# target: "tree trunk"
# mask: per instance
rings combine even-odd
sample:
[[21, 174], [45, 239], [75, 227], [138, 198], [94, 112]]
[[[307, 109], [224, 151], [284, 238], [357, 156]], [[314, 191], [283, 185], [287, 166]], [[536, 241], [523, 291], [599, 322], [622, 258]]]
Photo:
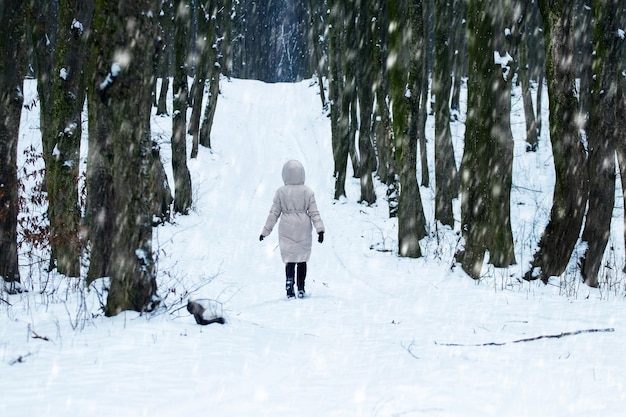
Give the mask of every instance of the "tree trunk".
[[545, 28], [546, 52], [546, 75], [549, 99], [550, 134], [556, 177], [550, 220], [543, 233], [529, 271], [525, 274], [524, 279], [530, 280], [539, 279], [547, 283], [549, 277], [561, 275], [566, 268], [579, 235], [587, 202], [588, 182], [585, 151], [577, 121], [578, 109], [575, 68], [572, 64], [574, 60], [573, 38], [574, 34], [573, 15], [567, 1], [555, 1], [541, 0], [539, 3]]
[[454, 228], [454, 222], [452, 200], [458, 197], [460, 185], [455, 159], [450, 126], [450, 110], [449, 103], [452, 84], [449, 46], [452, 42], [452, 32], [449, 26], [452, 16], [451, 1], [435, 4], [435, 63], [433, 71], [433, 93], [435, 100], [435, 219], [443, 224]]
[[49, 170], [48, 165], [50, 158], [47, 156], [52, 154], [53, 145], [56, 129], [53, 125], [52, 119], [53, 97], [52, 89], [54, 76], [55, 56], [58, 22], [58, 2], [46, 0], [35, 0], [31, 6], [31, 30], [36, 77], [40, 108], [40, 125], [42, 140], [42, 146], [46, 168], [46, 176]]
[[421, 14], [413, 19], [417, 24], [413, 24], [414, 37], [418, 39], [414, 44], [414, 51], [411, 55], [411, 72], [416, 76], [412, 77], [415, 83], [412, 87], [412, 117], [416, 120], [411, 122], [411, 130], [415, 129], [414, 135], [416, 135], [420, 151], [421, 179], [421, 186], [426, 187], [430, 187], [430, 177], [427, 148], [426, 131], [426, 123], [428, 115], [429, 77], [430, 60], [429, 45], [428, 45], [430, 33], [429, 28], [429, 0], [423, 1], [419, 1], [418, 9], [421, 9]]
[[207, 82], [214, 73], [211, 68], [215, 66], [215, 55], [214, 51], [217, 43], [216, 36], [216, 28], [215, 24], [216, 18], [215, 1], [208, 1], [200, 5], [198, 16], [198, 38], [196, 44], [196, 49], [198, 57], [191, 93], [192, 101], [192, 112], [189, 125], [188, 133], [193, 136], [192, 145], [191, 158], [196, 158], [198, 151], [198, 147], [200, 140], [200, 126], [204, 93]]
[[466, 75], [467, 63], [467, 41], [466, 6], [467, 0], [453, 0], [453, 14], [449, 31], [453, 31], [453, 42], [450, 49], [453, 54], [452, 66], [453, 78], [453, 87], [450, 105], [452, 112], [452, 117], [457, 121], [461, 110], [460, 103], [460, 95], [463, 77]]
[[359, 107], [359, 152], [361, 157], [360, 174], [361, 196], [360, 201], [370, 205], [376, 202], [376, 195], [374, 189], [373, 176], [376, 166], [373, 144], [372, 119], [373, 115], [373, 103], [374, 99], [372, 86], [374, 82], [373, 64], [374, 56], [373, 36], [371, 25], [374, 10], [370, 9], [370, 1], [361, 0], [359, 8], [358, 27], [359, 62], [357, 71]]
[[0, 276], [4, 281], [6, 290], [11, 293], [21, 291], [20, 276], [18, 260], [17, 231], [17, 218], [19, 210], [18, 182], [17, 173], [17, 149], [19, 134], [21, 112], [24, 99], [23, 88], [23, 81], [25, 65], [25, 50], [24, 33], [25, 23], [24, 2], [20, 0], [5, 0], [3, 5], [4, 9], [0, 14], [0, 22], [2, 29], [0, 33]]
[[493, 34], [505, 32], [499, 30], [495, 22], [502, 22], [505, 8], [503, 3], [493, 6], [482, 0], [469, 2], [468, 11], [469, 49], [468, 110], [464, 155], [461, 168], [462, 188], [461, 215], [461, 227], [465, 244], [464, 252], [458, 254], [463, 270], [475, 279], [480, 278], [485, 252], [490, 251], [490, 263], [497, 267], [506, 267], [515, 263], [512, 233], [510, 219], [510, 194], [512, 179], [513, 142], [510, 126], [510, 79], [512, 75], [512, 63], [509, 55], [502, 52], [505, 48], [501, 37]]
[[618, 77], [624, 77], [618, 71], [618, 62], [622, 40], [618, 34], [620, 29], [618, 13], [623, 10], [619, 0], [595, 0], [594, 5], [596, 27], [594, 31], [594, 54], [592, 58], [593, 75], [591, 87], [587, 133], [589, 156], [589, 199], [585, 225], [582, 235], [582, 240], [587, 246], [581, 262], [581, 271], [585, 284], [595, 288], [599, 285], [598, 274], [609, 238], [612, 213], [615, 201], [615, 146], [617, 139], [615, 135], [615, 124], [618, 117], [623, 118], [625, 114], [616, 114]]
[[518, 74], [521, 84], [526, 130], [526, 147], [527, 151], [536, 152], [538, 145], [539, 134], [537, 121], [535, 114], [531, 92], [529, 75], [527, 35], [525, 35], [522, 40], [520, 47], [519, 56], [520, 56]]
[[[398, 246], [400, 256], [417, 258], [422, 256], [419, 241], [425, 234], [425, 224], [419, 189], [416, 176], [417, 158], [417, 135], [410, 135], [409, 129], [411, 113], [410, 91], [407, 95], [407, 87], [410, 68], [409, 44], [420, 41], [423, 34], [420, 24], [414, 20], [422, 15], [421, 0], [400, 1], [388, 0], [387, 4], [389, 15], [390, 30], [389, 35], [389, 54], [397, 57], [396, 61], [388, 68], [390, 81], [390, 87], [396, 155], [397, 162], [400, 167], [400, 189], [398, 211]], [[409, 27], [414, 27], [412, 39]]]
[[328, 0], [329, 18], [329, 62], [330, 70], [329, 89], [331, 128], [334, 168], [335, 188], [334, 199], [338, 200], [346, 195], [345, 187], [349, 149], [348, 137], [349, 133], [349, 120], [343, 112], [344, 104], [344, 86], [342, 66], [343, 43], [342, 39], [344, 14], [343, 10], [344, 6], [342, 0]]
[[159, 70], [158, 74], [161, 78], [161, 85], [157, 101], [157, 106], [156, 115], [168, 115], [167, 106], [167, 100], [170, 81], [170, 73], [172, 57], [173, 43], [173, 6], [171, 0], [167, 0], [162, 2], [161, 12], [158, 17], [160, 36], [162, 41], [160, 43], [159, 62], [158, 66]]
[[307, 0], [309, 19], [308, 41], [309, 47], [312, 51], [311, 60], [311, 67], [314, 69], [320, 93], [321, 104], [325, 110], [327, 107], [327, 103], [324, 85], [325, 66], [324, 57], [327, 55], [324, 50], [324, 18], [325, 12], [321, 11], [324, 7], [323, 3], [312, 0]]
[[187, 43], [189, 20], [188, 0], [179, 0], [176, 4], [174, 42], [175, 68], [173, 89], [174, 93], [172, 131], [171, 145], [172, 149], [172, 164], [174, 180], [174, 209], [175, 213], [187, 214], [192, 204], [192, 196], [191, 179], [186, 160], [187, 156], [186, 145], [187, 103], [188, 95], [187, 72]]
[[392, 123], [389, 105], [389, 87], [387, 66], [388, 52], [388, 30], [387, 1], [381, 1], [375, 13], [375, 40], [372, 45], [375, 49], [373, 61], [375, 66], [373, 72], [379, 76], [374, 78], [375, 109], [373, 117], [374, 121], [375, 145], [379, 161], [377, 173], [381, 181], [387, 185], [386, 199], [390, 218], [397, 217], [399, 185], [398, 181]]
[[[155, 50], [157, 32], [156, 28], [157, 0], [139, 0], [122, 4], [115, 0], [97, 0], [94, 15], [94, 26], [93, 55], [96, 62], [95, 96], [109, 109], [113, 159], [114, 224], [109, 268], [111, 281], [105, 312], [109, 317], [125, 310], [149, 311], [157, 304], [155, 272], [151, 244], [152, 240], [152, 218], [150, 210], [149, 169], [151, 156], [149, 139], [152, 80], [152, 66], [145, 63], [151, 61]], [[117, 59], [119, 49], [126, 51], [133, 58], [127, 61]], [[108, 68], [106, 76], [101, 71]]]
[[81, 243], [79, 239], [80, 211], [78, 186], [80, 147], [82, 132], [82, 114], [85, 98], [84, 67], [85, 55], [85, 32], [90, 30], [89, 25], [94, 6], [90, 1], [76, 0], [59, 0], [59, 36], [56, 51], [56, 74], [60, 75], [53, 78], [53, 111], [52, 124], [56, 127], [53, 139], [52, 153], [48, 155], [49, 162], [47, 168], [51, 253], [52, 259], [59, 273], [72, 277], [80, 277], [80, 265]]

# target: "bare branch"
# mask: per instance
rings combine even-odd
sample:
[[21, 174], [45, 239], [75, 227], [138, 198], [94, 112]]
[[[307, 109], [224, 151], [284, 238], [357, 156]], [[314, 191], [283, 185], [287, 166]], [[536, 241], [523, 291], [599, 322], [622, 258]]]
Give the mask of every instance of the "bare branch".
[[440, 343], [436, 341], [435, 342], [436, 345], [447, 346], [462, 346], [469, 347], [492, 346], [502, 346], [508, 344], [527, 342], [540, 340], [543, 339], [552, 339], [559, 338], [587, 333], [614, 332], [616, 330], [613, 328], [606, 328], [604, 329], [587, 329], [568, 332], [563, 332], [559, 334], [547, 335], [542, 335], [535, 337], [516, 340], [509, 342], [491, 342], [479, 344], [469, 344], [447, 343]]

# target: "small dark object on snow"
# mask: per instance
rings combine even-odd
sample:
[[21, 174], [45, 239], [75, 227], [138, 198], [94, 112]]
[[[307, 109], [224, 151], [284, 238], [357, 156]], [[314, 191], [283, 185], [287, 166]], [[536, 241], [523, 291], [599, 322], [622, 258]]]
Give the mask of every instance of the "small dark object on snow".
[[207, 319], [204, 316], [206, 309], [200, 302], [194, 301], [189, 300], [187, 306], [188, 312], [194, 316], [196, 323], [202, 325], [206, 325], [214, 323], [218, 323], [222, 324], [226, 323], [223, 317], [215, 317]]

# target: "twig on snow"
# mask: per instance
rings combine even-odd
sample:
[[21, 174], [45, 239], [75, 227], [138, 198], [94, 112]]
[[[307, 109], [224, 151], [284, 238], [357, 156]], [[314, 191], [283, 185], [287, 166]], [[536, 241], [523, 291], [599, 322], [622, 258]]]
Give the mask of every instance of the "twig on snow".
[[25, 358], [32, 355], [32, 353], [31, 352], [27, 353], [28, 354], [18, 356], [16, 359], [9, 361], [8, 365], [12, 366], [18, 363], [23, 363], [25, 362]]
[[559, 338], [587, 333], [614, 332], [616, 330], [613, 328], [606, 328], [602, 329], [587, 329], [568, 332], [563, 332], [559, 334], [546, 335], [542, 335], [530, 338], [526, 338], [512, 341], [508, 342], [491, 342], [479, 344], [470, 344], [448, 343], [440, 343], [436, 341], [435, 342], [436, 345], [447, 346], [461, 346], [470, 347], [493, 346], [502, 346], [508, 344], [527, 342], [540, 340], [543, 339], [552, 339]]
[[31, 330], [32, 334], [32, 338], [35, 339], [40, 339], [46, 341], [50, 341], [50, 339], [46, 336], [42, 336], [38, 334], [33, 330]]
[[401, 346], [408, 352], [409, 356], [410, 354], [413, 358], [418, 359], [420, 358], [414, 354], [412, 350], [412, 348], [415, 344], [415, 342], [414, 338], [408, 346], [403, 345], [405, 344], [401, 342]]

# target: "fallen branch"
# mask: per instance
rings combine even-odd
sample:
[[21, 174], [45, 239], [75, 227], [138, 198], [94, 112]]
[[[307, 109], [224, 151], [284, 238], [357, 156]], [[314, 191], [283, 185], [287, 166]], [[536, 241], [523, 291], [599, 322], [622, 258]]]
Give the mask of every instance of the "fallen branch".
[[32, 353], [30, 352], [24, 355], [21, 355], [15, 359], [8, 362], [10, 363], [7, 363], [11, 366], [12, 366], [18, 363], [23, 363], [25, 362], [25, 358], [32, 355]]
[[31, 330], [32, 334], [32, 338], [35, 339], [40, 339], [46, 341], [50, 341], [50, 339], [46, 336], [42, 336], [38, 334], [33, 330]]
[[435, 340], [435, 345], [448, 346], [461, 346], [470, 347], [493, 346], [502, 346], [508, 344], [527, 342], [540, 340], [543, 339], [553, 339], [582, 334], [587, 333], [615, 332], [615, 328], [606, 328], [604, 329], [587, 329], [568, 332], [563, 332], [559, 334], [547, 335], [541, 335], [536, 337], [528, 338], [521, 339], [508, 342], [491, 342], [479, 344], [469, 344], [447, 343], [439, 343]]

